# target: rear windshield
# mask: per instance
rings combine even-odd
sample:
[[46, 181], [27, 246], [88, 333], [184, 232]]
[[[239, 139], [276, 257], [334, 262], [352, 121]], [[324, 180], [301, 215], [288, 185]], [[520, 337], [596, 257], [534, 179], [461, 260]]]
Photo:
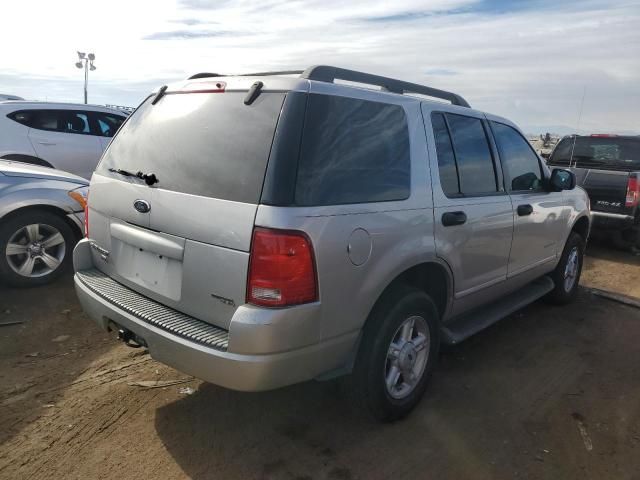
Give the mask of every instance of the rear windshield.
[[557, 146], [550, 158], [548, 163], [553, 165], [622, 170], [640, 170], [640, 138], [602, 137], [576, 137], [563, 139]]
[[285, 93], [262, 93], [249, 107], [243, 103], [246, 92], [214, 93], [165, 94], [155, 106], [151, 104], [152, 96], [133, 113], [116, 135], [97, 168], [98, 174], [124, 178], [108, 170], [111, 168], [156, 175], [159, 181], [156, 186], [161, 189], [248, 203], [258, 203], [275, 128]]

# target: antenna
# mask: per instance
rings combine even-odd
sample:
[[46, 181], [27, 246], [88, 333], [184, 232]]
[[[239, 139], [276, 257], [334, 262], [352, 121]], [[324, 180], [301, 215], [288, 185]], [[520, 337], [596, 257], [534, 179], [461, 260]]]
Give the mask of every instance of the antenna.
[[[586, 92], [586, 84], [583, 88], [583, 92], [579, 113], [576, 130], [576, 134], [574, 135], [571, 152], [569, 163], [569, 167], [571, 167], [571, 165], [573, 158], [576, 140], [580, 126], [584, 103]], [[577, 164], [577, 161], [575, 166], [574, 164], [574, 168]]]

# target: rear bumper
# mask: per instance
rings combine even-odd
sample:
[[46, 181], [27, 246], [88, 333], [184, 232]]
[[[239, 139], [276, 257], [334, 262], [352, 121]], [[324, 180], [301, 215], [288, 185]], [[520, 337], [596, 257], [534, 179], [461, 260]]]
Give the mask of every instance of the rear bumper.
[[623, 229], [630, 227], [634, 225], [634, 217], [630, 215], [610, 213], [597, 211], [591, 211], [593, 222], [593, 227], [596, 228]]
[[[154, 321], [148, 314], [136, 314], [135, 310], [109, 300], [83, 279], [83, 272], [93, 268], [89, 242], [83, 239], [74, 250], [74, 263], [77, 272], [74, 279], [77, 295], [86, 313], [104, 329], [108, 330], [111, 322], [132, 332], [144, 340], [152, 357], [157, 360], [181, 371], [211, 383], [235, 390], [248, 391], [259, 391], [268, 390], [312, 379], [328, 371], [339, 368], [345, 364], [357, 341], [357, 332], [326, 341], [300, 347], [292, 343], [289, 349], [266, 353], [240, 353], [234, 345], [241, 349], [256, 344], [256, 337], [266, 337], [262, 344], [265, 349], [274, 344], [268, 338], [278, 336], [285, 323], [276, 317], [272, 323], [265, 323], [264, 315], [257, 315], [253, 309], [240, 307], [231, 322], [227, 342], [220, 343], [215, 347], [185, 337], [168, 328], [166, 323]], [[283, 310], [273, 310], [274, 317], [282, 316]]]

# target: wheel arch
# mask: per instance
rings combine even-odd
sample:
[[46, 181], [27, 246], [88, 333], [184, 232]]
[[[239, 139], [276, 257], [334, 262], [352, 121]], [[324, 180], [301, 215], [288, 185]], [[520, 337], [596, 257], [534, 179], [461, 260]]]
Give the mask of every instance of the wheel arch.
[[423, 291], [429, 295], [437, 307], [439, 316], [439, 323], [443, 320], [450, 310], [453, 293], [453, 276], [448, 266], [442, 262], [431, 260], [414, 265], [404, 270], [391, 280], [378, 297], [372, 309], [372, 312], [379, 303], [392, 289], [398, 285], [407, 285], [415, 287]]
[[574, 223], [571, 229], [571, 232], [574, 232], [581, 236], [586, 243], [588, 239], [590, 228], [590, 222], [588, 216], [584, 215], [578, 218]]
[[45, 211], [54, 214], [65, 222], [72, 229], [78, 241], [83, 237], [83, 233], [79, 226], [68, 217], [68, 212], [61, 208], [53, 205], [45, 204], [34, 204], [17, 208], [0, 217], [0, 225], [9, 220], [20, 216], [27, 212], [40, 211]]

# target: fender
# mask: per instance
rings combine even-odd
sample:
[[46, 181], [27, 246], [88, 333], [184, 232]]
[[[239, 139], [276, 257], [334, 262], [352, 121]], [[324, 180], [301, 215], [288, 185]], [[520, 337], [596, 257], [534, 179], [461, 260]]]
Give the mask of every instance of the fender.
[[32, 164], [51, 168], [55, 168], [54, 166], [45, 160], [41, 159], [41, 158], [30, 155], [14, 153], [15, 154], [7, 154], [1, 157], [2, 159], [7, 160], [15, 161], [23, 163]]

